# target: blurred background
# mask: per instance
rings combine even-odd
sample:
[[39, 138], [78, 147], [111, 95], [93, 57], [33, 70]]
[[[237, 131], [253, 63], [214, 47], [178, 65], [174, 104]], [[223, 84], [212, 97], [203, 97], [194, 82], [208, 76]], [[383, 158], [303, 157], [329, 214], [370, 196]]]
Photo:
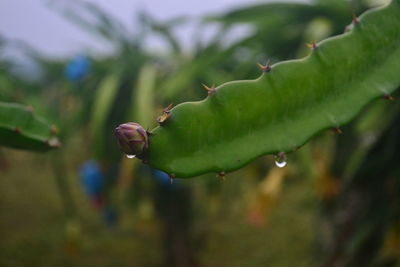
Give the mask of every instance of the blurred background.
[[261, 72], [256, 64], [305, 57], [310, 51], [306, 45], [344, 32], [354, 17], [367, 9], [389, 2], [380, 0], [331, 0], [287, 1], [235, 0], [171, 1], [149, 0], [144, 1], [68, 0], [0, 0], [0, 101], [24, 104], [55, 127], [63, 146], [45, 153], [37, 153], [0, 146], [0, 266], [315, 266], [400, 266], [400, 143], [400, 105], [397, 101], [377, 100], [371, 104], [350, 124], [341, 129], [343, 133], [323, 132], [297, 151], [288, 155], [288, 164], [283, 168], [276, 167], [272, 156], [263, 157], [222, 180], [211, 174], [171, 183], [165, 173], [152, 169], [138, 160], [126, 158], [118, 149], [113, 133], [115, 127], [126, 121], [135, 121], [150, 129], [156, 126], [156, 118], [168, 104], [203, 99], [207, 94], [200, 84], [217, 85], [233, 80], [257, 78]]

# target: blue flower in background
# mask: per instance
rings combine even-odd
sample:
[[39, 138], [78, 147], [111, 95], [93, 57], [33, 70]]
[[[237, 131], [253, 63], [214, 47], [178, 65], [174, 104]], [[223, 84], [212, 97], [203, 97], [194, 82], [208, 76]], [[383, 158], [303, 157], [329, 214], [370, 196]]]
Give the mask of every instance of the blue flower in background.
[[70, 61], [66, 67], [65, 72], [66, 77], [71, 81], [76, 82], [82, 80], [88, 73], [90, 71], [91, 65], [89, 58], [83, 55], [79, 55], [74, 58]]
[[96, 161], [92, 160], [90, 160], [83, 164], [80, 170], [80, 174], [82, 183], [88, 195], [93, 197], [97, 196], [102, 193], [103, 189], [105, 185], [105, 177], [102, 171], [100, 166]]

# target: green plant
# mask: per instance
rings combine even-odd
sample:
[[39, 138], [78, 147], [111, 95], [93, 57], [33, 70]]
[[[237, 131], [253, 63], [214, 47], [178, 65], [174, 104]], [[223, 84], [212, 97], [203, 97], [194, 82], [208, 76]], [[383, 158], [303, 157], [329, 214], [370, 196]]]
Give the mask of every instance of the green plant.
[[137, 155], [153, 167], [168, 172], [173, 177], [186, 178], [209, 172], [224, 173], [236, 170], [258, 157], [267, 154], [279, 154], [282, 159], [285, 153], [296, 150], [318, 132], [330, 128], [335, 129], [348, 122], [369, 102], [378, 97], [390, 98], [390, 94], [400, 85], [398, 73], [400, 69], [400, 16], [400, 1], [396, 0], [385, 7], [367, 12], [360, 18], [354, 18], [351, 29], [343, 35], [331, 38], [311, 46], [313, 52], [304, 59], [287, 61], [272, 65], [262, 66], [263, 75], [255, 80], [230, 82], [217, 87], [207, 88], [209, 95], [204, 101], [183, 103], [172, 109], [167, 108], [159, 119], [160, 126], [150, 132], [148, 149]]
[[0, 145], [21, 149], [24, 149], [36, 151], [46, 151], [53, 148], [59, 147], [60, 143], [55, 135], [57, 131], [56, 127], [50, 125], [34, 113], [32, 108], [24, 106], [19, 104], [13, 103], [0, 102]]

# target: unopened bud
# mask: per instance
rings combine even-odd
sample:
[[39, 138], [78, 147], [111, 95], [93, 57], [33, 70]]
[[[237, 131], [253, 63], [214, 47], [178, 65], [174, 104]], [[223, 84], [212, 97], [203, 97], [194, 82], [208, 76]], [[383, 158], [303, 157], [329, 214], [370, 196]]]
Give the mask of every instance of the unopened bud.
[[147, 150], [148, 146], [148, 136], [146, 130], [142, 126], [137, 123], [129, 122], [130, 123], [125, 123], [118, 126], [115, 130], [115, 135], [118, 141], [121, 150], [128, 155], [133, 155], [140, 156]]

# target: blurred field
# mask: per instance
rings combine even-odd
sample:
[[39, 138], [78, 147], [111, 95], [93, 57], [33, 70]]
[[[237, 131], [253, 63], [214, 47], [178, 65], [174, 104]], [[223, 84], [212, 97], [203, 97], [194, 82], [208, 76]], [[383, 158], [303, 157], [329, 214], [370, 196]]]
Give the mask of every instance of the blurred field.
[[[1, 266], [162, 266], [162, 250], [159, 223], [154, 217], [127, 210], [123, 213], [119, 224], [111, 229], [102, 222], [99, 214], [90, 204], [83, 191], [76, 171], [86, 152], [79, 150], [79, 139], [68, 149], [67, 155], [76, 155], [68, 158], [68, 175], [78, 209], [78, 220], [74, 222], [66, 221], [65, 216], [49, 162], [50, 155], [37, 155], [25, 152], [3, 149], [7, 156], [8, 170], [2, 170], [0, 190], [1, 202], [0, 221], [1, 241], [0, 258]], [[280, 202], [269, 217], [269, 223], [263, 226], [255, 226], [248, 223], [247, 203], [245, 199], [231, 201], [229, 196], [235, 195], [240, 196], [247, 184], [246, 177], [239, 177], [236, 173], [223, 182], [216, 179], [215, 183], [222, 183], [222, 200], [205, 200], [200, 197], [195, 198], [196, 205], [204, 205], [203, 201], [209, 201], [204, 210], [196, 216], [194, 225], [197, 245], [197, 258], [205, 266], [309, 266], [312, 258], [314, 241], [314, 231], [317, 226], [316, 209], [317, 202], [313, 192], [313, 183], [310, 179], [290, 178], [286, 181]], [[194, 187], [202, 182], [198, 179], [189, 181], [188, 186]]]

